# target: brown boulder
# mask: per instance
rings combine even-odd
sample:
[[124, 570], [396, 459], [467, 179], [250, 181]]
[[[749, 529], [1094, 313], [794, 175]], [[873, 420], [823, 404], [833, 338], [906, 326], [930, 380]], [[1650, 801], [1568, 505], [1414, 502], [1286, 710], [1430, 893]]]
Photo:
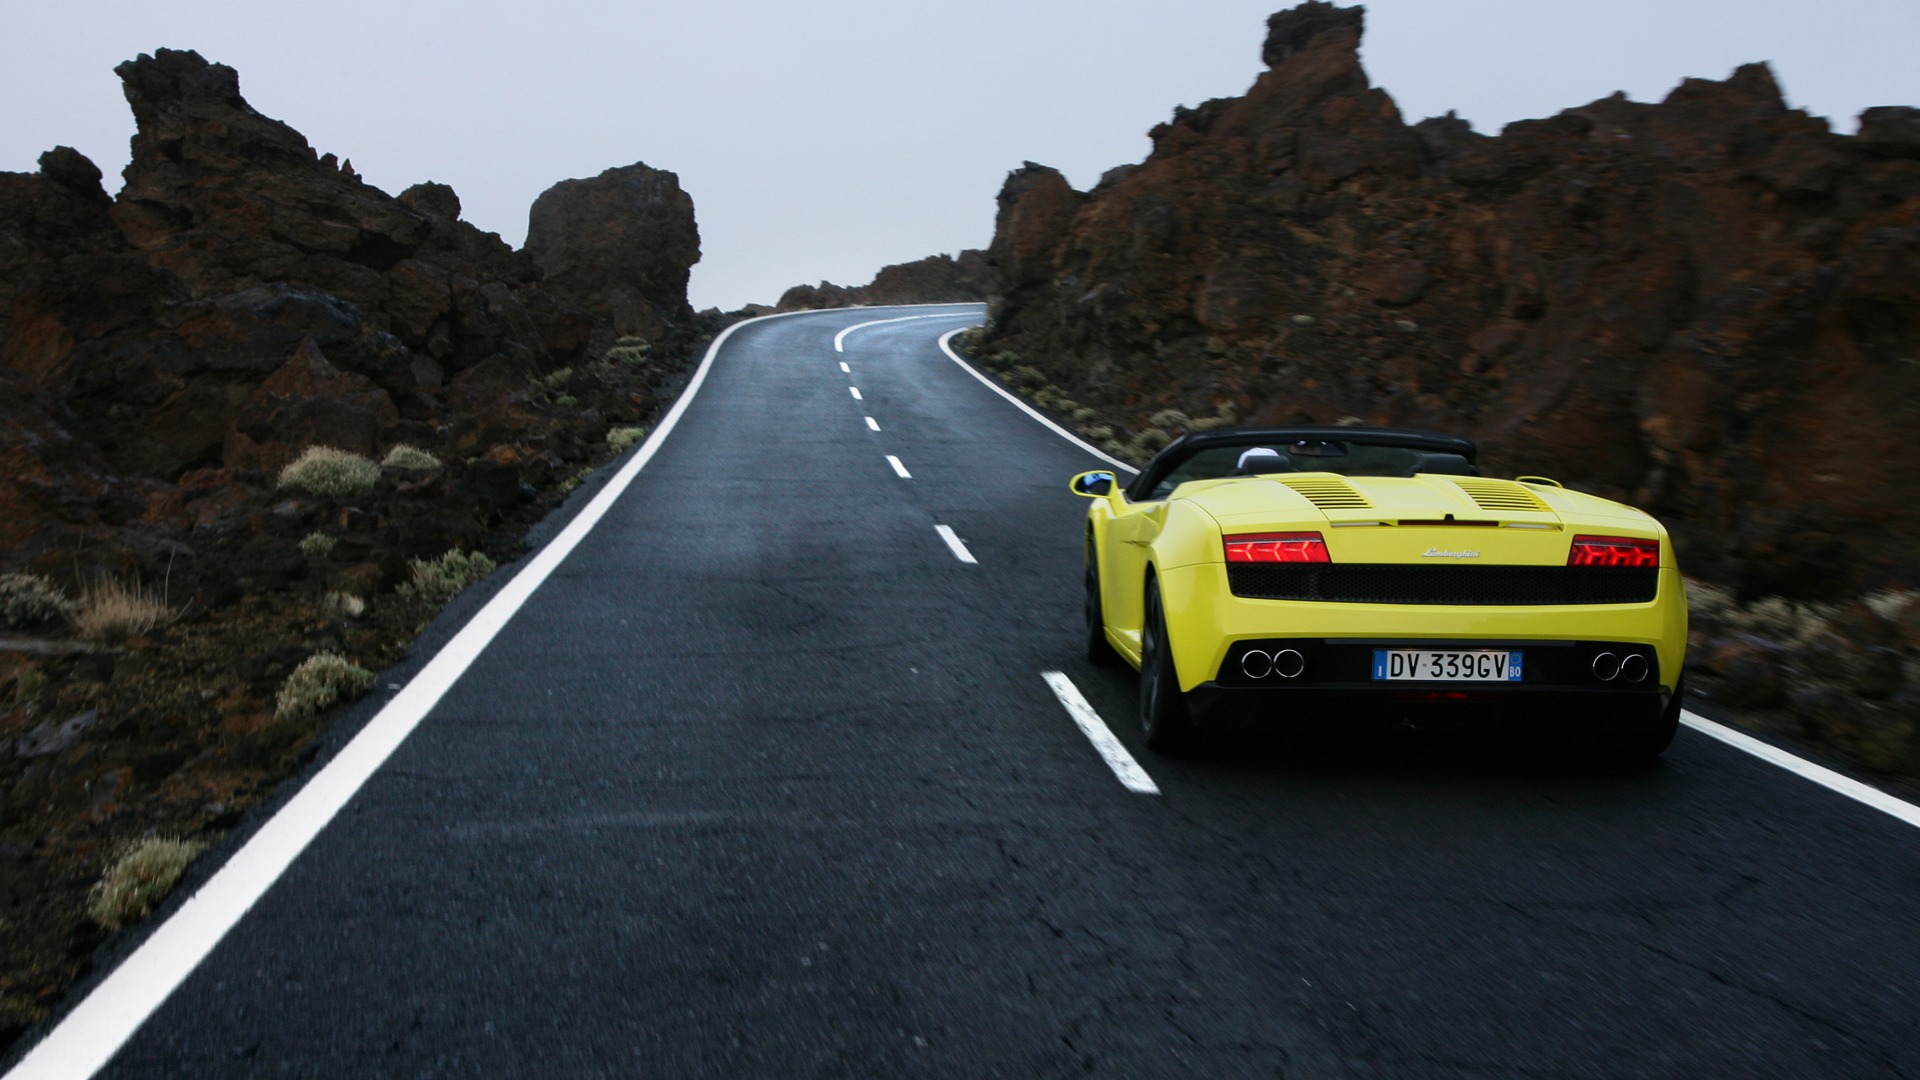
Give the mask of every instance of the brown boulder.
[[554, 286], [579, 292], [612, 317], [616, 333], [658, 338], [670, 325], [687, 323], [693, 315], [685, 300], [690, 267], [700, 259], [699, 237], [691, 198], [680, 188], [676, 174], [637, 163], [606, 170], [594, 178], [561, 181], [542, 194], [530, 210], [526, 249]]

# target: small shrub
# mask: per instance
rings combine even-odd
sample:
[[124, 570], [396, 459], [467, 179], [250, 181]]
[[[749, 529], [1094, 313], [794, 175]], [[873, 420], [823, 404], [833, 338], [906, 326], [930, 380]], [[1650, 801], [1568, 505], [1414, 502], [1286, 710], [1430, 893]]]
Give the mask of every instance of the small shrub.
[[573, 475], [562, 481], [557, 488], [562, 493], [569, 493], [580, 485], [594, 470], [590, 468], [583, 468]]
[[497, 565], [482, 552], [466, 553], [455, 547], [433, 560], [410, 559], [412, 580], [399, 588], [403, 595], [442, 601], [452, 598], [465, 588], [493, 571]]
[[637, 427], [617, 427], [609, 429], [605, 438], [613, 453], [618, 454], [622, 453], [645, 437], [648, 429], [642, 426]]
[[1061, 400], [1054, 389], [1049, 386], [1043, 386], [1031, 394], [1031, 400], [1033, 404], [1047, 410], [1055, 410], [1059, 407]]
[[49, 682], [48, 676], [38, 668], [30, 668], [16, 676], [14, 690], [14, 702], [15, 706], [35, 702], [45, 690]]
[[572, 378], [574, 371], [573, 367], [562, 367], [536, 380], [550, 390], [558, 390], [564, 388]]
[[277, 719], [297, 718], [319, 714], [337, 703], [350, 699], [367, 689], [374, 679], [373, 673], [334, 652], [321, 652], [308, 657], [287, 678], [278, 692], [275, 715]]
[[1157, 427], [1149, 427], [1136, 434], [1127, 448], [1127, 456], [1134, 460], [1143, 461], [1150, 458], [1170, 442], [1171, 438], [1167, 432]]
[[1095, 409], [1083, 406], [1072, 410], [1072, 417], [1077, 423], [1086, 424], [1096, 419], [1098, 414]]
[[1191, 432], [1196, 432], [1220, 429], [1232, 426], [1233, 421], [1221, 416], [1216, 416], [1192, 420], [1186, 429]]
[[83, 637], [91, 639], [108, 639], [141, 634], [171, 621], [175, 615], [160, 592], [141, 586], [137, 581], [130, 584], [113, 578], [103, 576], [82, 586], [78, 607], [72, 618], [76, 631]]
[[349, 618], [357, 618], [366, 611], [366, 602], [354, 594], [342, 591], [331, 591], [323, 598], [322, 605], [323, 609], [334, 615]]
[[429, 470], [441, 468], [442, 464], [438, 458], [426, 451], [408, 444], [403, 443], [394, 446], [381, 462], [382, 466], [410, 470]]
[[1111, 442], [1114, 434], [1112, 427], [1105, 425], [1093, 425], [1079, 429], [1082, 437], [1096, 444], [1103, 444]]
[[1169, 431], [1189, 429], [1192, 422], [1191, 418], [1181, 410], [1175, 409], [1164, 409], [1152, 415], [1148, 422], [1150, 428], [1158, 428]]
[[55, 583], [39, 575], [20, 573], [0, 575], [0, 628], [12, 630], [24, 629], [40, 623], [72, 618], [78, 607]]
[[350, 497], [371, 491], [379, 481], [380, 467], [367, 457], [336, 448], [316, 445], [308, 447], [300, 456], [282, 470], [278, 479], [278, 486], [302, 489], [316, 495], [335, 498]]
[[572, 408], [578, 405], [578, 399], [572, 395], [568, 394], [564, 394], [554, 399], [554, 403], [557, 407], [566, 408]]
[[622, 337], [606, 352], [604, 359], [612, 364], [621, 365], [634, 365], [644, 363], [649, 356], [651, 345], [646, 339], [637, 337]]
[[311, 558], [324, 558], [330, 556], [337, 545], [337, 539], [325, 533], [316, 531], [305, 536], [298, 545], [301, 552]]
[[1029, 390], [1034, 390], [1046, 386], [1048, 381], [1043, 373], [1031, 366], [1016, 366], [1011, 369], [1008, 374], [1009, 381]]
[[128, 847], [93, 889], [88, 910], [95, 922], [109, 930], [119, 929], [149, 914], [172, 890], [188, 865], [205, 850], [206, 844], [197, 841], [168, 837], [149, 837]]

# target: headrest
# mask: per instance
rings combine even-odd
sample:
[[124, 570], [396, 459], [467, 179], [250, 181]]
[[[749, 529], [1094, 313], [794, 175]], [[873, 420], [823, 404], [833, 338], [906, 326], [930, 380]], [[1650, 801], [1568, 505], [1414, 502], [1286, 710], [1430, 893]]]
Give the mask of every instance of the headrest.
[[1245, 451], [1240, 455], [1235, 468], [1230, 475], [1237, 476], [1257, 475], [1293, 471], [1289, 459], [1275, 450], [1265, 447], [1255, 447]]
[[1448, 475], [1479, 476], [1479, 470], [1462, 455], [1451, 453], [1426, 453], [1416, 468], [1416, 474], [1422, 473]]

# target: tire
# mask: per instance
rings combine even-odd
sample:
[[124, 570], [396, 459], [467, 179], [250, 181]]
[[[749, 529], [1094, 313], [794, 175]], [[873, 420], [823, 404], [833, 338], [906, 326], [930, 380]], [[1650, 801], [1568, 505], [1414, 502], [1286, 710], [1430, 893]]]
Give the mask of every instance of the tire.
[[1657, 759], [1671, 744], [1676, 735], [1684, 700], [1684, 677], [1676, 685], [1670, 700], [1657, 725], [1650, 729], [1611, 737], [1604, 745], [1610, 756], [1623, 760], [1638, 761], [1651, 761]]
[[1120, 658], [1105, 636], [1104, 613], [1101, 599], [1099, 574], [1096, 553], [1091, 540], [1089, 540], [1086, 553], [1084, 614], [1086, 625], [1086, 652], [1088, 660], [1097, 666], [1108, 667], [1117, 665]]
[[1191, 743], [1193, 735], [1191, 719], [1177, 676], [1167, 639], [1166, 626], [1157, 583], [1150, 581], [1145, 590], [1140, 674], [1139, 721], [1147, 748], [1159, 753], [1174, 752]]

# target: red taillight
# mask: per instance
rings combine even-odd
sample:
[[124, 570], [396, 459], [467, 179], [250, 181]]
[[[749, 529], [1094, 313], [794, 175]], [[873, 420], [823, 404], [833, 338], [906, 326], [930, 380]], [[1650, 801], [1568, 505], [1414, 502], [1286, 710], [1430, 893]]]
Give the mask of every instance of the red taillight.
[[1298, 533], [1229, 535], [1224, 538], [1226, 561], [1230, 563], [1329, 563], [1330, 559], [1322, 535], [1316, 532]]
[[1594, 567], [1659, 567], [1659, 544], [1657, 540], [1604, 536], [1583, 536], [1575, 535], [1567, 565]]

